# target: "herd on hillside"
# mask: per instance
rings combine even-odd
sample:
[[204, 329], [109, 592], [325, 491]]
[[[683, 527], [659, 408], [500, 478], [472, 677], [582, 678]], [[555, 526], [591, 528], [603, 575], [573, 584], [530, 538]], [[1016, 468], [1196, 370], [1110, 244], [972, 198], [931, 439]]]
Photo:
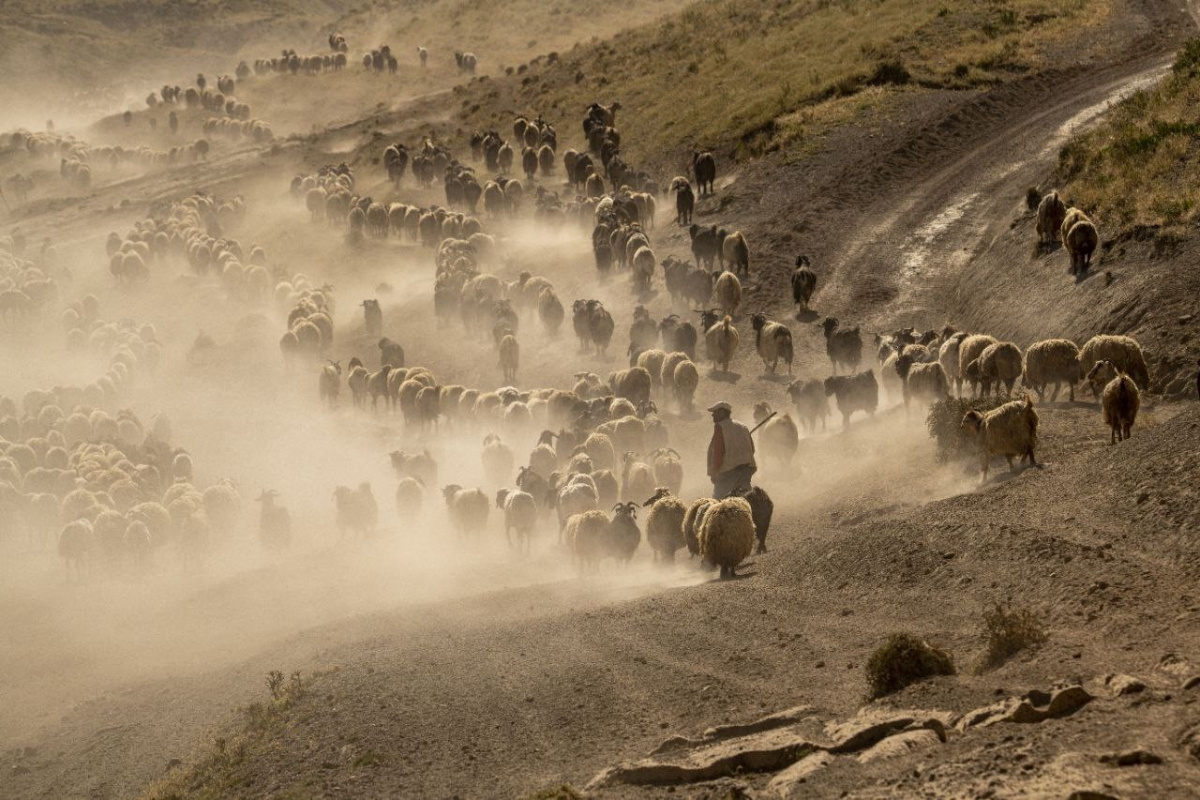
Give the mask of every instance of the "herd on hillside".
[[[717, 164], [712, 152], [692, 152], [689, 176], [675, 176], [664, 191], [674, 195], [676, 225], [686, 231], [691, 259], [664, 254], [670, 233], [657, 233], [658, 183], [623, 156], [615, 102], [585, 109], [581, 148], [562, 151], [556, 126], [539, 116], [514, 118], [510, 137], [495, 130], [476, 130], [464, 144], [468, 161], [429, 137], [414, 145], [386, 142], [380, 158], [391, 201], [368, 196], [347, 164], [327, 165], [291, 179], [291, 193], [316, 224], [338, 227], [351, 247], [392, 238], [430, 254], [433, 313], [438, 323], [494, 348], [500, 386], [465, 386], [411, 361], [397, 334], [384, 335], [384, 311], [378, 297], [361, 300], [363, 332], [373, 352], [335, 359], [334, 287], [272, 262], [263, 247], [238, 241], [248, 217], [245, 200], [197, 192], [156, 211], [105, 242], [108, 269], [119, 286], [135, 286], [179, 267], [219, 285], [237, 302], [271, 311], [283, 328], [278, 345], [288, 371], [314, 375], [321, 403], [333, 408], [348, 391], [354, 407], [401, 414], [406, 449], [383, 454], [396, 474], [395, 511], [405, 526], [429, 513], [426, 494], [436, 492], [455, 535], [467, 541], [482, 534], [496, 508], [511, 548], [528, 553], [536, 530], [549, 525], [580, 571], [595, 571], [605, 559], [627, 565], [644, 540], [656, 561], [670, 563], [682, 548], [730, 578], [753, 552], [764, 553], [774, 505], [762, 487], [743, 485], [730, 497], [683, 500], [684, 461], [671, 442], [681, 420], [691, 418], [701, 378], [727, 379], [741, 348], [752, 250], [746, 233], [692, 221], [698, 203], [716, 192]], [[35, 547], [53, 536], [70, 573], [142, 571], [158, 550], [173, 549], [190, 569], [242, 525], [242, 494], [234, 480], [219, 479], [199, 488], [188, 451], [176, 446], [165, 414], [146, 424], [128, 409], [137, 381], [151, 379], [165, 355], [153, 325], [101, 318], [98, 299], [88, 294], [60, 311], [67, 349], [106, 357], [107, 371], [95, 381], [0, 399], [0, 522], [5, 531], [24, 531]], [[1068, 339], [1048, 339], [1025, 348], [981, 333], [905, 328], [873, 336], [876, 369], [864, 368], [864, 331], [829, 316], [804, 329], [823, 339], [832, 375], [788, 381], [784, 392], [796, 414], [777, 413], [764, 401], [753, 409], [763, 467], [790, 467], [802, 435], [824, 430], [832, 397], [847, 429], [854, 414], [875, 415], [882, 390], [908, 408], [954, 397], [1005, 397], [995, 409], [966, 411], [961, 424], [978, 442], [982, 481], [995, 454], [1036, 464], [1038, 417], [1030, 391], [1051, 402], [1086, 380], [1115, 442], [1128, 438], [1149, 380], [1144, 352], [1129, 336], [1097, 335], [1080, 347]], [[573, 227], [590, 240], [597, 290], [624, 275], [634, 296], [625, 321], [615, 302], [593, 295], [568, 300], [548, 277], [509, 269], [504, 246], [515, 219], [529, 217], [546, 225]], [[604, 374], [581, 368], [570, 387], [520, 388], [522, 348], [535, 324], [544, 340], [562, 337], [568, 316], [581, 353], [605, 361], [619, 325], [628, 325], [627, 366]], [[10, 324], [59, 303], [52, 246], [34, 253], [19, 233], [0, 239], [0, 317]], [[9, 143], [34, 155], [60, 154], [74, 181], [88, 181], [89, 162], [203, 157], [194, 147], [185, 154], [91, 147], [66, 135], [17, 133]], [[1036, 210], [1039, 242], [1058, 235], [1076, 273], [1086, 272], [1098, 242], [1094, 223], [1051, 191]], [[222, 76], [214, 94], [199, 75], [197, 89], [166, 87], [150, 105], [180, 101], [226, 113], [210, 132], [256, 121], [232, 96], [234, 77]], [[381, 528], [379, 508], [369, 481], [332, 490], [335, 526], [347, 535], [369, 536]], [[345, 67], [346, 39], [334, 34], [328, 54], [305, 57], [294, 52], [237, 66], [236, 80], [278, 73], [309, 74]], [[756, 352], [771, 377], [796, 362], [792, 328], [760, 311], [748, 315]], [[444, 485], [439, 479], [439, 432], [446, 429], [481, 441], [477, 468]], [[259, 491], [259, 537], [272, 552], [292, 541], [292, 518], [274, 488]], [[789, 280], [797, 317], [809, 317], [819, 278], [807, 256], [799, 255]], [[440, 181], [444, 204], [416, 204], [398, 199], [408, 173], [424, 192]], [[395, 72], [395, 59], [386, 45], [363, 56], [364, 70]], [[649, 307], [657, 280], [665, 290], [666, 313], [656, 319]], [[187, 356], [201, 359], [216, 343], [201, 333]], [[473, 73], [476, 56], [458, 52], [457, 66]], [[365, 341], [355, 330], [349, 348]]]

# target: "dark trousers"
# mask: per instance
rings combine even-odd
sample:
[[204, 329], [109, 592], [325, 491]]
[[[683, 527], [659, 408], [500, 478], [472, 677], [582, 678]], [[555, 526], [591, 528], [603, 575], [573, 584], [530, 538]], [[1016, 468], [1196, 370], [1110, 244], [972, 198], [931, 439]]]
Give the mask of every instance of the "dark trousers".
[[727, 498], [737, 490], [747, 490], [751, 488], [751, 479], [757, 470], [755, 465], [742, 465], [719, 474], [713, 481], [714, 486], [713, 497], [718, 500]]

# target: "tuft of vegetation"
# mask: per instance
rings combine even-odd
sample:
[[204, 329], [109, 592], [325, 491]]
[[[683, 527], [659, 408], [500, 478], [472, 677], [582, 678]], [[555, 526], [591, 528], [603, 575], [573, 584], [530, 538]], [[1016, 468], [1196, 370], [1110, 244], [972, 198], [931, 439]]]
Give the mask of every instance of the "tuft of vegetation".
[[899, 633], [893, 635], [881, 646], [872, 653], [866, 665], [866, 673], [869, 699], [875, 699], [894, 692], [928, 677], [956, 674], [951, 655], [910, 634]]
[[1101, 227], [1131, 228], [1137, 226], [1188, 227], [1200, 221], [1200, 121], [1195, 110], [1200, 103], [1200, 39], [1190, 39], [1179, 51], [1171, 72], [1152, 88], [1138, 91], [1113, 106], [1103, 124], [1069, 142], [1060, 152], [1056, 178], [1073, 205], [1086, 209]]
[[925, 424], [929, 434], [936, 442], [939, 458], [944, 461], [968, 455], [976, 451], [974, 438], [962, 429], [962, 419], [970, 409], [985, 412], [1009, 402], [1011, 398], [993, 395], [981, 398], [949, 398], [931, 403]]
[[[242, 729], [231, 738], [216, 737], [210, 752], [189, 768], [171, 772], [166, 778], [150, 786], [142, 795], [142, 800], [182, 800], [186, 798], [220, 798], [247, 795], [252, 773], [249, 768], [256, 752], [260, 752], [285, 733], [292, 722], [297, 706], [308, 694], [307, 689], [312, 678], [304, 679], [299, 672], [294, 672], [286, 680], [281, 670], [268, 671], [265, 681], [271, 698], [268, 702], [253, 702], [243, 709]], [[355, 767], [376, 765], [381, 757], [370, 751], [355, 762]]]
[[981, 637], [985, 645], [985, 651], [982, 657], [977, 671], [982, 672], [999, 666], [1012, 656], [1022, 651], [1039, 647], [1048, 640], [1048, 633], [1036, 615], [1027, 609], [1007, 610], [1000, 603], [983, 613]]

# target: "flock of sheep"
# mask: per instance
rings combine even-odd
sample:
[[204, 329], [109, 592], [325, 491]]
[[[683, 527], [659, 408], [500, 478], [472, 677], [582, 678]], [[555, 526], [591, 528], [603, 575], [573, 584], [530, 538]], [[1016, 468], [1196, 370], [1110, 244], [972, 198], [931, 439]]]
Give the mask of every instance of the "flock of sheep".
[[[316, 222], [343, 228], [350, 246], [394, 238], [431, 255], [433, 311], [440, 327], [454, 326], [494, 347], [498, 388], [443, 382], [432, 368], [410, 365], [403, 344], [384, 334], [384, 311], [375, 297], [360, 301], [371, 353], [335, 360], [335, 293], [301, 274], [270, 266], [263, 248], [233, 238], [247, 217], [244, 200], [194, 193], [106, 241], [109, 270], [117, 284], [145, 283], [156, 270], [174, 266], [220, 282], [231, 298], [275, 310], [286, 326], [278, 345], [288, 370], [313, 371], [321, 404], [333, 410], [347, 391], [355, 408], [400, 417], [407, 448], [390, 452], [396, 514], [407, 525], [428, 513], [426, 493], [437, 492], [456, 536], [467, 541], [482, 534], [495, 506], [512, 549], [527, 554], [538, 531], [552, 528], [579, 571], [594, 571], [606, 560], [627, 565], [644, 541], [656, 562], [671, 563], [682, 548], [730, 578], [754, 550], [763, 554], [774, 505], [762, 487], [742, 486], [730, 497], [683, 500], [684, 460], [671, 446], [671, 409], [681, 420], [692, 416], [705, 360], [715, 378], [730, 371], [749, 332], [767, 374], [795, 370], [795, 332], [787, 323], [744, 309], [752, 250], [744, 232], [692, 222], [698, 199], [715, 193], [716, 161], [711, 152], [693, 151], [690, 177], [676, 176], [666, 188], [624, 160], [616, 120], [620, 104], [591, 104], [583, 116], [584, 149], [560, 152], [557, 128], [540, 116], [514, 118], [511, 138], [492, 129], [472, 133], [462, 162], [445, 142], [386, 143], [380, 158], [395, 200], [366, 196], [346, 163], [293, 177], [290, 192]], [[62, 314], [68, 349], [108, 356], [108, 371], [91, 384], [28, 393], [20, 403], [0, 397], [0, 519], [38, 544], [54, 534], [69, 569], [82, 574], [97, 556], [116, 570], [145, 569], [156, 550], [173, 545], [186, 565], [200, 565], [211, 543], [239, 525], [243, 497], [234, 481], [220, 480], [199, 490], [188, 453], [171, 445], [170, 425], [162, 414], [148, 427], [121, 404], [136, 375], [156, 370], [162, 351], [153, 326], [101, 320], [94, 296], [69, 304]], [[1030, 391], [1051, 402], [1086, 379], [1116, 442], [1129, 436], [1149, 377], [1141, 347], [1127, 336], [1095, 336], [1081, 348], [1065, 338], [1036, 342], [1025, 349], [984, 334], [904, 329], [875, 337], [877, 369], [863, 369], [863, 331], [827, 316], [819, 324], [832, 375], [792, 379], [784, 391], [796, 417], [760, 402], [753, 409], [762, 461], [785, 471], [792, 466], [801, 438], [825, 429], [832, 396], [846, 428], [855, 414], [875, 415], [882, 390], [918, 409], [955, 395], [1009, 399], [994, 410], [967, 412], [961, 424], [978, 442], [983, 479], [995, 454], [1036, 464], [1038, 417]], [[527, 215], [550, 226], [576, 225], [589, 233], [597, 281], [626, 277], [633, 300], [627, 321], [596, 296], [568, 300], [572, 329], [581, 351], [606, 360], [618, 326], [628, 325], [627, 366], [604, 374], [580, 370], [569, 388], [520, 388], [522, 342], [534, 320], [549, 341], [560, 337], [569, 310], [553, 281], [527, 270], [503, 279], [505, 239], [514, 219]], [[204, 134], [269, 140], [272, 129], [233, 96], [237, 81], [269, 74], [313, 74], [346, 66], [346, 38], [333, 33], [328, 54], [244, 61], [212, 91], [201, 74], [193, 87], [166, 86], [146, 104], [205, 109]], [[167, 151], [93, 147], [63, 134], [17, 132], [8, 141], [34, 158], [60, 157], [63, 178], [86, 187], [94, 163], [172, 164], [207, 154], [207, 140]], [[22, 257], [24, 241], [0, 238], [0, 320], [16, 321], [57, 301], [55, 279]], [[1093, 222], [1050, 192], [1036, 210], [1040, 243], [1058, 234], [1077, 274], [1085, 273], [1099, 242]], [[441, 483], [437, 458], [425, 446], [444, 430], [480, 441], [481, 482]], [[382, 524], [373, 488], [364, 482], [332, 488], [335, 527], [347, 535], [372, 536]], [[258, 494], [260, 542], [274, 552], [292, 541], [291, 516], [268, 487]], [[675, 223], [686, 232], [691, 260], [666, 255], [655, 224], [660, 193], [675, 194]], [[792, 301], [806, 315], [819, 282], [807, 256], [800, 255], [791, 276]], [[420, 190], [441, 181], [445, 205], [402, 202], [403, 181], [410, 171]], [[397, 71], [391, 48], [383, 46], [362, 56], [367, 71]], [[658, 320], [647, 307], [659, 282], [671, 304]], [[456, 52], [459, 69], [474, 72], [476, 57]]]

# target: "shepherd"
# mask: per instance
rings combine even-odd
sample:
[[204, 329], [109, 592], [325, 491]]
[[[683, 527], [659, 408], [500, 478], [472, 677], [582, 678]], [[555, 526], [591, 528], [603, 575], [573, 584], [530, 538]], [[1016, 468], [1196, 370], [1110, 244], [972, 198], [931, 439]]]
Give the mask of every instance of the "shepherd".
[[739, 487], [749, 488], [752, 477], [757, 469], [755, 459], [755, 447], [750, 429], [745, 425], [732, 419], [731, 414], [732, 409], [729, 403], [722, 401], [709, 407], [714, 424], [714, 430], [708, 450], [708, 474], [714, 486], [713, 497], [719, 500], [728, 497]]

